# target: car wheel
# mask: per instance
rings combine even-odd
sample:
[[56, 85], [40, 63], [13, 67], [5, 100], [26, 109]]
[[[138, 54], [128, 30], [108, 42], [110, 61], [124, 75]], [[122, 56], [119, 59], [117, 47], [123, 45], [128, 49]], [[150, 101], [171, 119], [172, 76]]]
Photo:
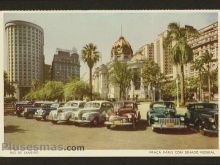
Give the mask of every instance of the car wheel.
[[97, 127], [99, 123], [98, 118], [94, 118], [92, 122], [92, 126], [93, 126]]
[[26, 117], [26, 119], [32, 119], [33, 118], [33, 114], [31, 113], [29, 113]]
[[106, 125], [106, 128], [109, 129], [111, 128], [111, 125]]
[[202, 135], [206, 135], [206, 132], [204, 131], [204, 127], [200, 125], [199, 127], [199, 131]]
[[57, 121], [52, 120], [51, 122], [54, 124], [57, 124]]
[[40, 118], [36, 118], [37, 122], [38, 121], [42, 120]]

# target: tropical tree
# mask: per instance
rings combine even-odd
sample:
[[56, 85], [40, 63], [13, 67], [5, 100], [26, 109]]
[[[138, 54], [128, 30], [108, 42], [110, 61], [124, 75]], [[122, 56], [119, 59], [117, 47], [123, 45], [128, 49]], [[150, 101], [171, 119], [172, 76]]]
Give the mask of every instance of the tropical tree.
[[192, 62], [192, 69], [196, 70], [197, 72], [198, 70], [199, 80], [199, 100], [203, 99], [202, 98], [202, 83], [203, 85], [202, 81], [203, 83], [202, 79], [202, 75], [204, 72], [204, 65], [203, 67], [204, 64], [201, 58], [199, 58], [195, 60]]
[[185, 105], [184, 80], [184, 65], [192, 61], [193, 57], [193, 53], [191, 48], [190, 47], [187, 42], [187, 38], [188, 39], [192, 37], [197, 37], [199, 33], [198, 32], [196, 29], [191, 26], [180, 27], [180, 25], [176, 23], [170, 23], [168, 26], [167, 35], [165, 38], [164, 46], [166, 47], [171, 46], [172, 48], [171, 50], [172, 60], [174, 64], [180, 67], [180, 82], [181, 100], [181, 105]]
[[90, 100], [92, 100], [92, 70], [95, 64], [99, 61], [100, 57], [100, 53], [97, 49], [97, 47], [92, 43], [88, 43], [90, 44], [86, 44], [83, 48], [81, 52], [81, 57], [83, 61], [83, 62], [87, 63], [87, 64], [89, 68], [89, 79], [90, 95]]
[[207, 49], [204, 54], [203, 53], [201, 57], [203, 64], [204, 62], [205, 67], [204, 67], [208, 77], [208, 88], [209, 95], [208, 97], [210, 102], [211, 98], [211, 69], [210, 71], [212, 62], [216, 61], [215, 60], [214, 58], [213, 60], [213, 55], [214, 54], [210, 53]]
[[130, 69], [128, 67], [127, 63], [116, 61], [114, 61], [112, 68], [112, 69], [109, 74], [109, 79], [111, 83], [118, 86], [119, 88], [119, 98], [122, 99], [122, 98], [125, 99], [126, 97], [126, 93], [129, 87], [130, 87], [130, 83], [132, 79], [132, 73]]
[[16, 91], [15, 87], [11, 84], [10, 83], [8, 79], [8, 76], [6, 72], [4, 70], [4, 96], [8, 95], [6, 94], [10, 95], [14, 96], [14, 95]]
[[152, 97], [154, 95], [153, 92], [152, 88], [160, 88], [161, 84], [165, 79], [164, 73], [163, 75], [160, 71], [160, 68], [158, 64], [156, 63], [151, 59], [147, 59], [144, 63], [142, 70], [142, 74], [141, 75], [143, 79], [143, 82], [145, 86], [150, 86], [151, 89], [151, 99], [154, 100], [154, 97]]

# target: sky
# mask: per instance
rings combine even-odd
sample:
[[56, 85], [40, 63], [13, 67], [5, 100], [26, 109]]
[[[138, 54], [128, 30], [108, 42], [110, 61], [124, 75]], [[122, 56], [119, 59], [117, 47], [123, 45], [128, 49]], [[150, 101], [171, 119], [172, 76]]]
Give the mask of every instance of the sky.
[[[95, 67], [110, 61], [112, 44], [121, 36], [121, 33], [130, 44], [134, 53], [142, 46], [155, 40], [160, 33], [166, 30], [169, 23], [176, 22], [180, 24], [181, 26], [188, 25], [194, 26], [198, 30], [219, 20], [217, 12], [206, 12], [202, 11], [190, 12], [160, 12], [140, 12], [136, 13], [131, 11], [119, 12], [120, 11], [112, 12], [94, 12], [85, 11], [84, 13], [80, 12], [52, 13], [44, 13], [40, 12], [36, 13], [18, 13], [4, 13], [4, 23], [13, 20], [21, 20], [34, 23], [42, 27], [44, 31], [44, 46], [45, 64], [52, 64], [53, 57], [56, 52], [56, 48], [69, 49], [76, 48], [79, 54], [81, 53], [81, 49], [87, 44], [93, 42], [98, 48], [98, 50], [101, 54], [101, 60], [97, 63]], [[82, 79], [88, 80], [88, 68], [86, 64], [80, 61], [81, 66], [80, 70]], [[4, 64], [4, 68], [7, 69], [7, 62], [5, 57]], [[122, 27], [122, 33], [121, 30], [121, 25]]]

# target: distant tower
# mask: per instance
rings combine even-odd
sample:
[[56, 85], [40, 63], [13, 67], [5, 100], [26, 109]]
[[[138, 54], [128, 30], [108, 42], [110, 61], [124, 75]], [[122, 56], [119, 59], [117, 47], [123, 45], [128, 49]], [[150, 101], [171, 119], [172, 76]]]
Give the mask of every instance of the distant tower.
[[17, 20], [11, 21], [5, 24], [6, 37], [7, 41], [8, 63], [8, 69], [9, 81], [15, 85], [17, 89], [16, 90], [16, 98], [19, 99], [26, 95], [31, 88], [32, 79], [42, 83], [43, 79], [44, 55], [44, 34], [43, 29], [39, 26], [35, 24], [28, 22]]

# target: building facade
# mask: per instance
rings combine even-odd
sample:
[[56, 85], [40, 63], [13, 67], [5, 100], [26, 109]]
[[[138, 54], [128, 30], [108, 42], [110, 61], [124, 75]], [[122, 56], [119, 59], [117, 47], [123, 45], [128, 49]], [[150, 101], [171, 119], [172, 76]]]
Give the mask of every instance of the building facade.
[[[198, 38], [193, 38], [188, 41], [188, 43], [193, 50], [193, 58], [194, 60], [200, 57], [207, 51], [212, 54], [213, 54], [213, 59], [214, 61], [211, 66], [211, 70], [213, 70], [217, 68], [218, 64], [218, 22], [216, 22], [203, 28], [199, 30], [199, 34], [200, 34]], [[185, 73], [187, 77], [194, 76], [198, 75], [197, 74], [197, 71], [192, 68], [192, 64], [188, 64], [185, 68]]]
[[[102, 98], [112, 98], [119, 99], [119, 88], [113, 84], [109, 83], [108, 78], [106, 77], [112, 68], [113, 59], [116, 59], [122, 62], [126, 62], [130, 69], [134, 70], [141, 69], [145, 60], [149, 58], [154, 60], [154, 62], [158, 64], [160, 68], [162, 73], [167, 77], [167, 80], [175, 80], [180, 72], [180, 68], [172, 64], [171, 50], [172, 46], [164, 48], [164, 39], [168, 33], [165, 31], [158, 35], [154, 41], [150, 44], [146, 44], [139, 49], [136, 53], [132, 54], [133, 52], [130, 45], [128, 41], [121, 37], [113, 44], [111, 54], [111, 60], [110, 62], [95, 69], [93, 76], [94, 91], [99, 92]], [[188, 43], [191, 47], [193, 51], [193, 58], [195, 59], [199, 57], [207, 50], [214, 55], [213, 58], [216, 61], [212, 63], [212, 69], [216, 69], [218, 62], [218, 24], [217, 22], [210, 25], [199, 30], [200, 36], [197, 38], [193, 38], [188, 41]], [[160, 94], [159, 89], [151, 89], [148, 85], [148, 87], [144, 86], [143, 79], [140, 77], [135, 77], [131, 82], [130, 88], [127, 92], [127, 99], [142, 99], [153, 98], [157, 96], [150, 96], [154, 93]], [[198, 75], [196, 71], [192, 69], [191, 64], [187, 64], [185, 67], [185, 77], [189, 77]], [[128, 51], [130, 53], [124, 53]], [[156, 90], [154, 92], [150, 90]]]
[[55, 55], [54, 56], [52, 64], [52, 80], [56, 81], [60, 81], [64, 83], [66, 83], [72, 79], [75, 78], [80, 78], [80, 67], [79, 56], [75, 50], [71, 50], [57, 49], [57, 51]]
[[15, 98], [20, 99], [29, 92], [31, 88], [31, 84], [32, 80], [36, 80], [43, 83], [43, 75], [44, 55], [43, 50], [44, 52], [44, 33], [43, 29], [39, 26], [35, 24], [28, 22], [17, 20], [11, 21], [6, 23], [5, 27], [7, 48], [6, 49], [8, 56], [8, 73], [9, 81], [16, 87], [16, 91]]

